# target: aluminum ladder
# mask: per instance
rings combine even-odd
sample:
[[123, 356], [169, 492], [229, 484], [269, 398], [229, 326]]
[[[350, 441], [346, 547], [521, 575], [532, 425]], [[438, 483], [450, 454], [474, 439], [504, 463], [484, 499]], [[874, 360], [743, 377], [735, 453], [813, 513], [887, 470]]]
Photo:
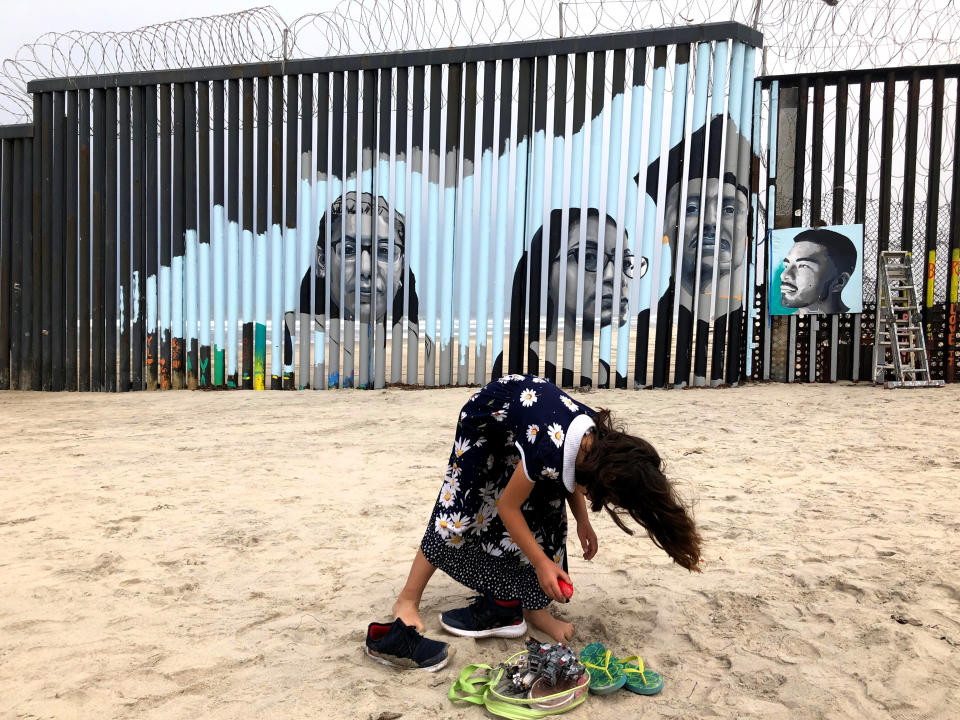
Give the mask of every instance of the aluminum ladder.
[[[922, 318], [912, 274], [911, 253], [906, 251], [885, 251], [880, 253], [876, 317], [876, 332], [873, 355], [874, 384], [883, 384], [885, 388], [942, 387], [945, 381], [931, 379]], [[895, 380], [886, 380], [888, 372], [894, 372]]]

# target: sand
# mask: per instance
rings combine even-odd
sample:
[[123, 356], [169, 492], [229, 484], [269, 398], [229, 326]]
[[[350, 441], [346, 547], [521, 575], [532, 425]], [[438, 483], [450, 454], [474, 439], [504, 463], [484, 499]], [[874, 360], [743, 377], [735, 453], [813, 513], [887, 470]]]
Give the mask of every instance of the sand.
[[[0, 393], [0, 718], [360, 718], [481, 718], [482, 709], [451, 704], [446, 691], [462, 665], [498, 661], [520, 648], [519, 641], [445, 638], [436, 614], [465, 600], [471, 593], [439, 573], [427, 589], [422, 608], [430, 635], [450, 640], [457, 652], [449, 667], [435, 674], [396, 671], [370, 662], [361, 652], [367, 622], [388, 619], [440, 484], [457, 412], [471, 389], [425, 391], [78, 394]], [[661, 695], [592, 697], [569, 717], [666, 718], [954, 718], [960, 710], [960, 385], [937, 390], [886, 391], [866, 386], [790, 386], [776, 384], [724, 390], [596, 391], [576, 396], [595, 407], [607, 406], [659, 448], [695, 510], [706, 541], [704, 574], [691, 576], [643, 536], [626, 537], [604, 516], [595, 517], [601, 552], [587, 563], [570, 546], [574, 601], [558, 610], [576, 625], [575, 647], [600, 640], [620, 655], [638, 653], [666, 679]]]

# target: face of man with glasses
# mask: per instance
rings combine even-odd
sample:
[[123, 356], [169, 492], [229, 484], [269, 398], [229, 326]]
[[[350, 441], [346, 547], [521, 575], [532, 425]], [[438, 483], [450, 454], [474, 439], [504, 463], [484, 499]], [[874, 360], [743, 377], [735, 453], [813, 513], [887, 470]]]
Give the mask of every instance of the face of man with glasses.
[[[624, 245], [620, 254], [621, 263], [619, 288], [616, 287], [617, 229], [615, 222], [610, 218], [606, 218], [601, 238], [599, 217], [592, 213], [586, 218], [585, 243], [583, 250], [583, 308], [595, 307], [597, 272], [601, 272], [601, 296], [600, 315], [601, 325], [610, 325], [613, 321], [614, 309], [618, 312], [617, 323], [625, 322], [629, 306], [630, 289], [634, 275], [642, 277], [646, 270], [646, 260], [641, 258], [638, 268], [633, 253]], [[568, 249], [565, 257], [551, 257], [550, 274], [551, 287], [559, 288], [559, 279], [561, 272], [566, 274], [565, 311], [565, 322], [576, 321], [576, 290], [579, 281], [580, 263], [581, 230], [584, 221], [582, 216], [570, 220], [568, 228]]]
[[[332, 221], [330, 230], [331, 256], [327, 272], [332, 302], [340, 306], [345, 320], [358, 315], [361, 322], [384, 321], [388, 304], [392, 302], [402, 282], [404, 244], [402, 215], [395, 215], [395, 231], [391, 240], [389, 230], [389, 206], [381, 197], [375, 209], [371, 196], [365, 192], [361, 197], [358, 214], [355, 192], [346, 194], [342, 203], [331, 208]], [[322, 247], [318, 247], [318, 267], [322, 265]], [[392, 282], [387, 293], [392, 268]]]

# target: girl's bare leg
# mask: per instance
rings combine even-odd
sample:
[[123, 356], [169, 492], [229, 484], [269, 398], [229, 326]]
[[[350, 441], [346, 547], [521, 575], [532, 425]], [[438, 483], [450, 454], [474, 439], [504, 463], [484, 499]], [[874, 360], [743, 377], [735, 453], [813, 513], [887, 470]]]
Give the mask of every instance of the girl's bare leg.
[[560, 643], [568, 641], [572, 636], [574, 632], [574, 627], [572, 623], [566, 622], [554, 617], [547, 608], [536, 610], [523, 610], [526, 623], [535, 625], [541, 630], [549, 635], [555, 643]]
[[413, 562], [406, 583], [393, 606], [394, 617], [401, 619], [405, 624], [415, 627], [418, 631], [423, 632], [425, 628], [419, 613], [419, 605], [423, 591], [436, 569], [423, 554], [419, 548]]

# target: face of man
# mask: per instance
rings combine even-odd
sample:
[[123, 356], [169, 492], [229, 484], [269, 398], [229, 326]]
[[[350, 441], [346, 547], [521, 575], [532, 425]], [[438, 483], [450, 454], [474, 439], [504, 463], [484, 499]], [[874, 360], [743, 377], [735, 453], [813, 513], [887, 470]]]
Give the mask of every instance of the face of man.
[[828, 299], [832, 293], [841, 291], [846, 282], [846, 273], [840, 273], [823, 246], [817, 242], [801, 241], [793, 244], [783, 261], [784, 267], [780, 278], [781, 306], [792, 308], [803, 308], [817, 304]]
[[[628, 249], [624, 247], [618, 303], [614, 303], [617, 233], [616, 225], [608, 220], [605, 224], [603, 238], [599, 238], [599, 219], [591, 216], [587, 220], [584, 252], [583, 307], [594, 307], [596, 297], [596, 274], [598, 270], [602, 273], [600, 325], [611, 325], [615, 306], [619, 309], [619, 317], [625, 318], [629, 304], [629, 289], [634, 270], [634, 258]], [[565, 319], [572, 322], [576, 317], [576, 290], [579, 279], [579, 258], [581, 238], [581, 220], [571, 221], [568, 227], [568, 249], [566, 257], [551, 258], [550, 271], [550, 285], [559, 289], [559, 278], [561, 271], [566, 273]]]
[[[374, 288], [376, 293], [375, 321], [379, 322], [384, 319], [388, 303], [392, 303], [395, 294], [399, 288], [403, 269], [403, 247], [394, 237], [393, 260], [391, 264], [388, 217], [378, 215], [376, 229], [374, 225], [374, 218], [367, 214], [359, 215], [359, 228], [356, 212], [349, 212], [342, 216], [335, 217], [331, 227], [331, 256], [327, 274], [332, 299], [339, 304], [341, 289], [344, 293], [343, 312], [356, 312], [361, 322], [370, 322], [374, 300]], [[393, 283], [391, 292], [387, 293], [389, 270], [392, 263], [393, 269]], [[357, 285], [357, 264], [358, 254], [360, 263], [359, 272], [359, 289]], [[374, 245], [374, 229], [378, 237]], [[345, 274], [341, 284], [341, 268]]]
[[[722, 183], [722, 197], [719, 192], [721, 185], [718, 179], [712, 178], [706, 181], [706, 192], [701, 195], [702, 179], [689, 179], [686, 203], [680, 216], [680, 226], [683, 230], [681, 288], [688, 296], [693, 296], [696, 279], [698, 243], [700, 239], [699, 226], [702, 217], [703, 229], [698, 293], [711, 289], [715, 261], [717, 266], [718, 281], [740, 267], [744, 263], [747, 222], [745, 222], [749, 207], [746, 195], [738, 191], [734, 184], [728, 182]], [[665, 230], [672, 256], [676, 253], [677, 229], [673, 221], [677, 216], [681, 184], [677, 183], [668, 191]], [[741, 217], [742, 231], [736, 234], [737, 217]]]

